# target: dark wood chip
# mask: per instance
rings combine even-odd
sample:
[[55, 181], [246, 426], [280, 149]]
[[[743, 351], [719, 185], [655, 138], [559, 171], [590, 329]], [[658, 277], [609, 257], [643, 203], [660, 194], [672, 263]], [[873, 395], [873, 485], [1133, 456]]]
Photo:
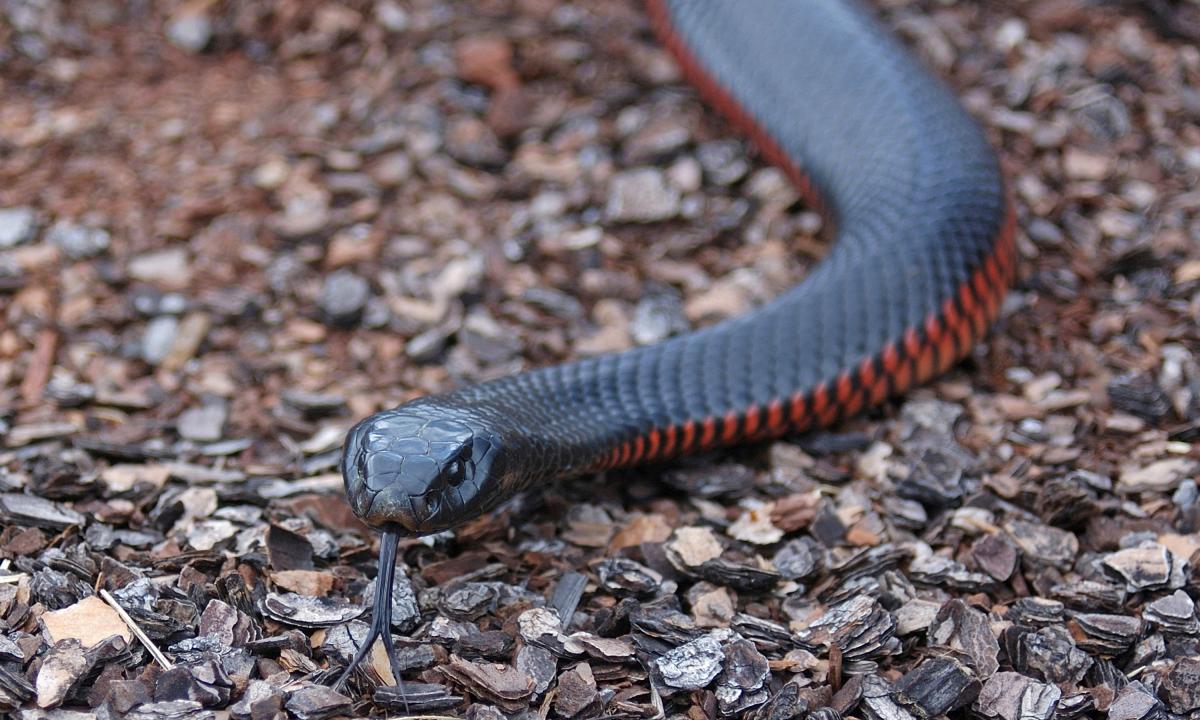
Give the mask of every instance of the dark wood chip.
[[894, 698], [916, 716], [922, 718], [930, 718], [940, 716], [974, 702], [981, 689], [981, 684], [970, 669], [950, 657], [929, 658], [895, 682]]

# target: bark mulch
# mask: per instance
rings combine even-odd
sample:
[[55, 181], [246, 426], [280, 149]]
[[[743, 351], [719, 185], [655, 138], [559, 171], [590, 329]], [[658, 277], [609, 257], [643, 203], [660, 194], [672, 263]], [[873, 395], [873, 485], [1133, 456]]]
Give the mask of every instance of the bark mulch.
[[367, 630], [376, 538], [349, 513], [335, 466], [342, 437], [354, 419], [422, 394], [565, 359], [644, 344], [745, 311], [798, 280], [825, 252], [820, 218], [688, 89], [633, 2], [559, 3], [546, 0], [276, 0], [159, 2], [0, 0], [0, 623], [0, 712], [19, 718], [316, 718], [403, 713], [504, 717], [715, 717], [916, 720], [945, 715], [1003, 720], [1200, 718], [1200, 190], [1200, 16], [1194, 3], [1069, 0], [993, 3], [889, 0], [884, 20], [956, 89], [1000, 151], [1020, 213], [1021, 278], [994, 333], [947, 377], [831, 432], [547, 488], [456, 531], [402, 543], [393, 614], [403, 688], [379, 649], [343, 690], [329, 687]]

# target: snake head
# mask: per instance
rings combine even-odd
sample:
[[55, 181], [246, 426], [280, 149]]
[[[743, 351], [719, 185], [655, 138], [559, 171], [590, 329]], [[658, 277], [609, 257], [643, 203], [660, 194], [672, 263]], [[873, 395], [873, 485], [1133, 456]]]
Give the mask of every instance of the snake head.
[[344, 446], [341, 468], [349, 501], [355, 514], [370, 526], [396, 530], [412, 535], [424, 535], [449, 528], [495, 504], [493, 496], [501, 484], [494, 479], [501, 476], [500, 439], [487, 431], [472, 427], [462, 420], [442, 417], [431, 408], [413, 404], [370, 416], [351, 429]]

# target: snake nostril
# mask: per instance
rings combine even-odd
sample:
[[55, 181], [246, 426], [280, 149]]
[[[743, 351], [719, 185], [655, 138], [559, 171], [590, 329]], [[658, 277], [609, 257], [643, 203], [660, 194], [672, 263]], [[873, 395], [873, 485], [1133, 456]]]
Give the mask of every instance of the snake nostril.
[[423, 523], [430, 515], [430, 508], [429, 504], [424, 496], [410, 496], [409, 501], [412, 517], [419, 524]]
[[449, 486], [456, 487], [460, 485], [465, 479], [465, 468], [464, 463], [460, 460], [454, 460], [448, 465], [444, 475]]

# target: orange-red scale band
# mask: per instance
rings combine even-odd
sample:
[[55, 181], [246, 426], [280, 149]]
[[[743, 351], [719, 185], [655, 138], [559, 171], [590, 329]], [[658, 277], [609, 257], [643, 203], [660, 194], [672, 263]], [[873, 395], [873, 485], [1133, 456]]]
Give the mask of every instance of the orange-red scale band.
[[645, 459], [665, 459], [697, 449], [706, 450], [747, 438], [777, 438], [789, 432], [801, 432], [820, 427], [907, 390], [916, 379], [926, 379], [933, 371], [942, 372], [965, 354], [987, 324], [996, 317], [1001, 300], [1012, 278], [1015, 223], [1010, 211], [993, 253], [957, 294], [942, 305], [942, 314], [929, 316], [921, 328], [909, 328], [897, 342], [888, 343], [876, 357], [863, 359], [854, 371], [843, 371], [829, 384], [819, 384], [813, 391], [770, 400], [763, 409], [755, 404], [741, 413], [730, 411], [720, 416], [709, 416], [699, 421], [699, 437], [696, 420], [655, 429], [616, 448], [604, 464], [608, 467], [626, 466]]

